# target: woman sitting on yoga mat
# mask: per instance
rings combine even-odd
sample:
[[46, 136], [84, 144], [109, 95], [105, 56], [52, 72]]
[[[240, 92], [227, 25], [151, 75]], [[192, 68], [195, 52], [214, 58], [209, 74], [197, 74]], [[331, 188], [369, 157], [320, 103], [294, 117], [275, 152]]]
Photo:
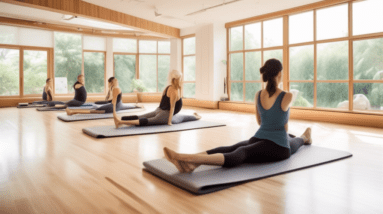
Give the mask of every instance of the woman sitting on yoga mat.
[[180, 89], [181, 89], [181, 81], [182, 73], [176, 70], [171, 70], [168, 75], [169, 86], [165, 88], [162, 97], [159, 107], [154, 111], [143, 115], [137, 116], [125, 116], [120, 119], [118, 119], [117, 115], [114, 116], [115, 124], [117, 128], [122, 124], [129, 125], [138, 125], [142, 126], [149, 125], [163, 125], [167, 124], [169, 125], [181, 123], [183, 122], [199, 120], [202, 117], [195, 113], [192, 115], [182, 115], [178, 114], [182, 107], [182, 101]]
[[132, 105], [128, 106], [123, 104], [122, 101], [122, 94], [121, 90], [118, 85], [118, 80], [114, 77], [112, 77], [108, 79], [108, 87], [109, 89], [108, 94], [106, 98], [107, 101], [102, 103], [106, 103], [106, 104], [99, 107], [95, 107], [94, 109], [66, 109], [67, 115], [80, 114], [98, 114], [109, 113], [113, 113], [114, 107], [116, 112], [117, 111], [136, 108], [137, 107], [143, 107], [140, 105]]
[[301, 137], [290, 137], [287, 133], [288, 128], [289, 110], [293, 96], [292, 93], [286, 92], [276, 87], [281, 82], [282, 70], [282, 64], [276, 59], [269, 59], [260, 70], [264, 82], [267, 82], [266, 90], [258, 91], [255, 96], [255, 109], [257, 122], [260, 126], [259, 130], [249, 140], [243, 141], [231, 146], [224, 147], [220, 147], [197, 154], [183, 154], [177, 153], [165, 147], [164, 152], [166, 159], [174, 164], [180, 172], [191, 172], [200, 165], [215, 165], [227, 167], [232, 167], [237, 166], [243, 163], [254, 163], [280, 161], [288, 158], [293, 154], [304, 144], [311, 144], [311, 129], [308, 127]]
[[49, 104], [53, 105], [58, 104], [64, 104], [64, 102], [58, 101], [53, 101], [52, 90], [53, 86], [53, 82], [51, 78], [47, 78], [46, 81], [46, 85], [44, 87], [42, 97], [43, 100], [41, 101], [36, 101], [31, 104]]
[[77, 107], [81, 106], [85, 103], [87, 98], [87, 94], [86, 90], [84, 86], [85, 82], [84, 75], [80, 74], [79, 76], [78, 74], [77, 81], [73, 86], [75, 93], [74, 99], [71, 100], [66, 102], [61, 103], [57, 105], [54, 103], [48, 102], [49, 107], [50, 106], [54, 106], [55, 108], [62, 109], [69, 107]]

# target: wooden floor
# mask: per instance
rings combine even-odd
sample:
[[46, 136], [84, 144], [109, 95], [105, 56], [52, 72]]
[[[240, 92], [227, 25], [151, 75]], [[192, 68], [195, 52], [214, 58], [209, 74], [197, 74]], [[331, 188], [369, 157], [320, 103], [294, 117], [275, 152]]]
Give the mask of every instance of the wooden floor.
[[[251, 137], [259, 127], [253, 114], [185, 107], [183, 113], [199, 112], [205, 120], [227, 123], [224, 127], [158, 134], [104, 139], [94, 139], [82, 133], [81, 128], [90, 126], [113, 125], [113, 119], [66, 123], [58, 120], [57, 115], [64, 112], [39, 112], [34, 109], [0, 108], [0, 213], [93, 213], [265, 213], [383, 213], [383, 132], [379, 129], [314, 122], [290, 120], [290, 130], [292, 134], [300, 135], [308, 125], [313, 127], [313, 143], [319, 146], [352, 152], [354, 157], [343, 160], [249, 183], [207, 195], [195, 196], [168, 183], [142, 170], [144, 161], [163, 158], [163, 146], [185, 153], [195, 153], [219, 146], [229, 145]], [[159, 104], [145, 104], [148, 111], [153, 109]]]

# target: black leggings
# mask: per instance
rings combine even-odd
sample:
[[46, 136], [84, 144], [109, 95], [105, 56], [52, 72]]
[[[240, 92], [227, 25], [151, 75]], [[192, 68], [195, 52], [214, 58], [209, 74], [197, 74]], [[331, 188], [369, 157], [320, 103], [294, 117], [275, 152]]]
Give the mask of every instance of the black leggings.
[[280, 146], [273, 142], [273, 141], [253, 137], [248, 140], [240, 142], [234, 145], [225, 147], [219, 147], [211, 150], [205, 151], [209, 154], [223, 153], [224, 157], [224, 163], [223, 167], [233, 167], [239, 165], [243, 163], [254, 163], [271, 162], [283, 160], [289, 158], [293, 154], [304, 144], [304, 139], [297, 137], [291, 138], [290, 136], [288, 139], [290, 145], [290, 149], [285, 147]]

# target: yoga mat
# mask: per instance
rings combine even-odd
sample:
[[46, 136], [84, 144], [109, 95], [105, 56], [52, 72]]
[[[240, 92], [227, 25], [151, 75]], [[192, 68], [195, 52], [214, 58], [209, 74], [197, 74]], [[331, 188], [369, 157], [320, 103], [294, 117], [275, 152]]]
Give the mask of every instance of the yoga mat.
[[352, 156], [352, 154], [348, 152], [313, 146], [308, 146], [304, 145], [294, 154], [288, 159], [276, 162], [266, 163], [243, 164], [233, 168], [225, 168], [218, 166], [211, 166], [203, 165], [199, 167], [192, 173], [180, 173], [174, 165], [165, 159], [160, 159], [144, 162], [145, 170], [153, 174], [178, 187], [197, 195], [209, 193], [232, 187], [243, 183], [257, 180], [298, 170], [320, 165], [347, 158]]
[[[65, 122], [69, 122], [80, 121], [89, 120], [104, 119], [113, 118], [113, 113], [107, 113], [105, 114], [80, 114], [72, 115], [70, 116], [66, 114], [58, 115], [58, 117], [57, 118]], [[126, 113], [137, 112], [142, 111], [145, 109], [143, 108], [131, 108], [133, 109], [122, 110], [117, 112], [117, 114]]]
[[30, 104], [26, 106], [22, 105], [18, 105], [17, 108], [41, 108], [47, 106], [44, 104]]
[[[64, 108], [56, 107], [52, 106], [54, 107], [43, 107], [35, 109], [38, 111], [63, 111], [66, 109]], [[77, 107], [67, 107], [70, 109], [90, 109], [94, 107], [96, 105], [93, 103], [86, 103], [81, 106]]]
[[209, 128], [214, 127], [225, 126], [225, 124], [200, 120], [194, 121], [177, 124], [173, 124], [172, 126], [166, 125], [142, 126], [121, 126], [120, 128], [116, 129], [114, 125], [112, 126], [103, 126], [84, 128], [82, 129], [84, 133], [93, 137], [98, 138], [116, 137], [121, 136], [128, 136], [135, 135], [150, 134], [181, 131], [204, 128]]

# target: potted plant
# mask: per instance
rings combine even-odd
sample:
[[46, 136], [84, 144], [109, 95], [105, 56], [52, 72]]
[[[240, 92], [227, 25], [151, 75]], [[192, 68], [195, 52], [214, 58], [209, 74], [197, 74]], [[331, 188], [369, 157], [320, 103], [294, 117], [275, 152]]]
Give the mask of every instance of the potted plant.
[[136, 92], [137, 94], [137, 98], [140, 103], [142, 99], [142, 93], [147, 91], [147, 89], [144, 84], [142, 80], [138, 79], [133, 79], [132, 84], [133, 92]]

